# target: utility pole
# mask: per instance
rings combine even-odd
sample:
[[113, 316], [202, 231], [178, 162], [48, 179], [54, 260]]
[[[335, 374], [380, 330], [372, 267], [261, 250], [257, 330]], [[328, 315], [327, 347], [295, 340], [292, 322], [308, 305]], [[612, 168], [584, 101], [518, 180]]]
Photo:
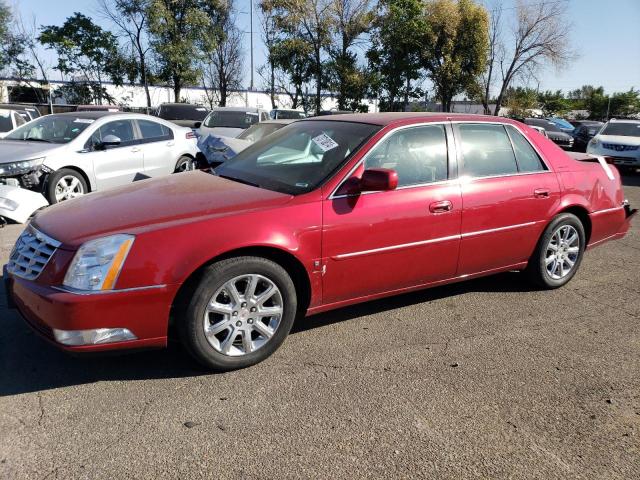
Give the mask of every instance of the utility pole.
[[606, 118], [607, 122], [609, 120], [610, 108], [611, 101], [611, 97], [609, 94], [608, 98], [608, 102]]
[[249, 0], [250, 2], [250, 71], [250, 85], [249, 90], [252, 91], [254, 90], [254, 66], [253, 37], [253, 0]]

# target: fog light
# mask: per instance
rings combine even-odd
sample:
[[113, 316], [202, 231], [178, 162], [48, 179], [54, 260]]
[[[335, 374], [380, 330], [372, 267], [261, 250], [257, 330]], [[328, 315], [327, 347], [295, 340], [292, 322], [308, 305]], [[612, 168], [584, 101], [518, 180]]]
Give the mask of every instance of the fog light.
[[79, 330], [72, 330], [68, 331], [64, 330], [53, 329], [54, 336], [57, 342], [70, 346], [101, 344], [124, 341], [133, 340], [138, 339], [131, 331], [125, 328], [99, 328], [101, 329]]

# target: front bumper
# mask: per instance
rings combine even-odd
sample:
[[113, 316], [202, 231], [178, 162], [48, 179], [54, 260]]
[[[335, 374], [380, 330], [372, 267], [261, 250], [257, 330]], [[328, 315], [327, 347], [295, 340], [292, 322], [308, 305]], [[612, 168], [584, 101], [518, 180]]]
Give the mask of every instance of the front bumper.
[[[103, 293], [81, 294], [68, 292], [10, 275], [4, 266], [3, 272], [9, 307], [13, 306], [36, 332], [61, 349], [78, 352], [164, 347], [167, 343], [168, 320], [172, 302], [178, 289], [178, 285], [160, 286]], [[88, 330], [102, 328], [127, 328], [136, 336], [136, 340], [88, 345], [74, 346], [63, 345], [55, 341], [53, 329], [64, 330]]]

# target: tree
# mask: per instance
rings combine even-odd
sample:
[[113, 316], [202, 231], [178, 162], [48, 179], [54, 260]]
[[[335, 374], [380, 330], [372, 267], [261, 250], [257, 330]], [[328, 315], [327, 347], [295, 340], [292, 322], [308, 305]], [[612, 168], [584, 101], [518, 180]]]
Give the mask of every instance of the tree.
[[43, 28], [38, 40], [48, 48], [56, 51], [58, 58], [56, 69], [66, 75], [72, 75], [75, 85], [85, 85], [92, 93], [92, 99], [100, 104], [103, 99], [111, 101], [102, 83], [108, 79], [117, 85], [121, 85], [125, 69], [123, 58], [118, 50], [115, 36], [94, 23], [91, 19], [77, 12], [72, 16], [67, 18], [62, 26], [49, 25]]
[[429, 28], [425, 30], [425, 37], [422, 43], [421, 56], [421, 63], [433, 83], [436, 95], [441, 99], [443, 112], [450, 112], [453, 97], [464, 92], [475, 94], [479, 89], [478, 78], [485, 68], [489, 41], [488, 30], [488, 14], [485, 8], [476, 4], [471, 0], [433, 0], [425, 5], [425, 21]]
[[7, 48], [12, 42], [12, 33], [10, 28], [13, 17], [10, 7], [6, 4], [4, 0], [0, 0], [0, 70], [3, 70], [6, 66], [10, 64], [12, 58], [11, 56], [12, 52]]
[[279, 31], [276, 22], [276, 18], [268, 2], [261, 1], [259, 5], [260, 15], [260, 19], [262, 34], [262, 40], [267, 50], [266, 63], [258, 68], [258, 74], [266, 80], [271, 103], [273, 109], [277, 108], [276, 93], [276, 75], [277, 67], [275, 61], [275, 50], [279, 35]]
[[[567, 3], [551, 0], [544, 0], [534, 3], [526, 3], [522, 0], [518, 0], [516, 7], [515, 24], [508, 39], [504, 39], [498, 34], [499, 50], [503, 53], [496, 57], [490, 66], [495, 73], [497, 65], [501, 74], [499, 91], [496, 101], [494, 115], [498, 115], [508, 89], [516, 79], [520, 79], [536, 75], [544, 66], [549, 65], [559, 68], [565, 65], [574, 55], [570, 47], [569, 36], [570, 29], [566, 13]], [[490, 75], [489, 83], [494, 80]]]
[[311, 73], [315, 79], [316, 94], [314, 100], [314, 108], [317, 115], [321, 109], [321, 93], [325, 81], [324, 74], [324, 63], [323, 53], [330, 43], [333, 18], [331, 14], [331, 0], [268, 0], [264, 2], [274, 13], [276, 24], [284, 33], [286, 37], [299, 43], [305, 43], [309, 46], [301, 50], [311, 50]]
[[219, 106], [226, 106], [228, 95], [230, 90], [241, 88], [242, 66], [242, 34], [237, 27], [231, 11], [229, 11], [221, 26], [221, 34], [214, 48], [208, 53], [203, 66], [203, 83], [212, 108], [216, 96]]
[[134, 61], [130, 63], [133, 67], [133, 77], [143, 85], [146, 97], [147, 107], [151, 107], [151, 98], [149, 90], [149, 79], [148, 56], [150, 48], [147, 38], [149, 0], [98, 0], [101, 13], [115, 25], [121, 35], [127, 39], [132, 50]]
[[160, 77], [173, 85], [175, 101], [180, 101], [180, 95], [183, 85], [196, 82], [199, 76], [198, 67], [205, 53], [212, 51], [218, 38], [219, 20], [218, 16], [222, 10], [220, 0], [150, 0], [148, 9], [149, 25], [151, 40], [160, 68]]
[[564, 116], [571, 108], [571, 102], [565, 98], [561, 90], [554, 91], [547, 91], [539, 93], [537, 99], [544, 116], [546, 117], [553, 116]]
[[331, 91], [337, 92], [338, 110], [355, 110], [362, 109], [361, 101], [367, 93], [368, 81], [367, 72], [362, 68], [358, 66], [357, 55], [351, 50], [359, 41], [362, 35], [368, 32], [372, 27], [374, 16], [374, 11], [371, 6], [371, 0], [333, 0], [331, 5], [332, 25], [332, 40], [327, 49], [331, 59], [328, 68], [329, 76], [328, 85]]
[[539, 108], [538, 107], [537, 90], [529, 88], [518, 87], [514, 88], [511, 88], [505, 92], [505, 105], [509, 110], [508, 117], [519, 119], [532, 116], [532, 110]]
[[489, 19], [488, 46], [485, 72], [480, 76], [480, 98], [483, 105], [485, 114], [490, 116], [491, 112], [489, 105], [493, 86], [495, 80], [495, 70], [498, 66], [497, 65], [498, 58], [503, 58], [504, 54], [500, 28], [502, 20], [502, 9], [497, 6], [498, 4], [494, 2], [493, 7], [489, 11]]
[[374, 96], [380, 96], [380, 104], [381, 110], [398, 110], [403, 107], [399, 102], [400, 98], [404, 97], [404, 106], [406, 109], [410, 98], [414, 98], [422, 94], [419, 90], [412, 87], [412, 82], [420, 77], [420, 58], [421, 40], [425, 37], [427, 28], [422, 11], [423, 6], [420, 0], [380, 0], [370, 47], [367, 56], [372, 76], [371, 83]]
[[309, 106], [304, 95], [303, 87], [308, 77], [314, 72], [313, 59], [313, 52], [309, 43], [299, 38], [286, 38], [277, 42], [274, 46], [272, 53], [274, 64], [277, 70], [284, 72], [285, 79], [276, 75], [276, 84], [279, 90], [285, 90], [291, 101], [291, 108], [295, 109], [302, 105], [305, 111], [309, 111]]

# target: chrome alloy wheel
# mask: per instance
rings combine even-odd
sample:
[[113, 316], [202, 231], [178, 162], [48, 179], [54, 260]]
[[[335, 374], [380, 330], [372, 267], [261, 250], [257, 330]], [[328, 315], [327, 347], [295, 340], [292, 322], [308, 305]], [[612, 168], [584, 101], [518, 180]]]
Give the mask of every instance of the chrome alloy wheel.
[[84, 187], [78, 178], [72, 175], [66, 175], [59, 179], [55, 187], [55, 193], [56, 201], [59, 202], [75, 198], [84, 194]]
[[565, 224], [558, 228], [553, 234], [547, 246], [545, 256], [545, 264], [547, 272], [552, 279], [557, 280], [564, 278], [572, 271], [577, 261], [580, 254], [580, 238], [578, 232], [573, 226]]
[[273, 281], [266, 277], [258, 274], [248, 274], [233, 278], [225, 283], [216, 291], [207, 304], [204, 316], [204, 332], [208, 342], [216, 351], [229, 356], [242, 356], [254, 352], [263, 346], [272, 338], [280, 324], [283, 314], [283, 299], [280, 291]]
[[180, 162], [176, 169], [176, 173], [191, 171], [196, 169], [196, 166], [194, 161], [190, 159]]

